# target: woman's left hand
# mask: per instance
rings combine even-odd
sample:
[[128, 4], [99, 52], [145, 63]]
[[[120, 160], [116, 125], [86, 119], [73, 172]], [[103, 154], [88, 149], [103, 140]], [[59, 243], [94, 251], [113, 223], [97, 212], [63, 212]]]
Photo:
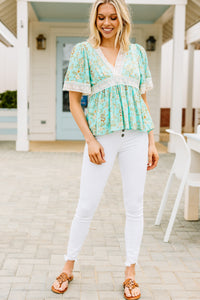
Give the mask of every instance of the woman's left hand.
[[152, 145], [151, 143], [148, 147], [148, 158], [147, 171], [148, 171], [156, 167], [159, 159], [159, 156], [154, 142]]

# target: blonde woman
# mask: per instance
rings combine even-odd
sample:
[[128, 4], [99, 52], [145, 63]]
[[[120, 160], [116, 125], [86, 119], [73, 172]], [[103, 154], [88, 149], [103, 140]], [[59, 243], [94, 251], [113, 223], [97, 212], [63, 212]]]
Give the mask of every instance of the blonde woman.
[[[73, 270], [75, 262], [89, 230], [91, 220], [99, 203], [108, 177], [112, 169], [116, 156], [118, 156], [119, 164], [122, 178], [124, 203], [126, 216], [125, 232], [126, 259], [125, 264], [124, 295], [125, 299], [139, 299], [141, 295], [139, 286], [135, 280], [135, 265], [137, 264], [143, 232], [143, 197], [146, 172], [156, 167], [158, 160], [158, 155], [155, 145], [153, 133], [154, 126], [150, 114], [145, 91], [151, 90], [153, 85], [145, 50], [140, 44], [131, 44], [129, 40], [131, 26], [128, 8], [123, 0], [96, 0], [92, 6], [90, 18], [90, 36], [88, 40], [75, 45], [72, 51], [63, 89], [69, 90], [70, 110], [86, 141], [84, 150], [80, 189], [80, 196], [75, 215], [72, 222], [68, 244], [67, 252], [64, 256], [65, 264], [61, 274], [56, 279], [52, 286], [52, 290], [57, 293], [63, 293], [68, 289], [68, 284], [73, 278]], [[82, 94], [89, 94], [88, 107], [86, 117], [82, 109], [80, 102]]]

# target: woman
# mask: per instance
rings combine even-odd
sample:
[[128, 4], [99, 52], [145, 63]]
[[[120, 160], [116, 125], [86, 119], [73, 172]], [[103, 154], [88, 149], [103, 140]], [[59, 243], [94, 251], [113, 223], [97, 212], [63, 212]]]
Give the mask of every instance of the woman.
[[[153, 133], [153, 125], [146, 97], [146, 91], [153, 88], [152, 80], [146, 53], [143, 47], [138, 44], [130, 44], [129, 39], [131, 26], [129, 13], [124, 0], [96, 0], [92, 7], [90, 18], [90, 35], [89, 40], [76, 44], [72, 51], [63, 89], [69, 90], [70, 110], [86, 141], [84, 150], [79, 201], [71, 227], [67, 253], [64, 257], [66, 261], [62, 272], [57, 278], [52, 287], [53, 292], [62, 293], [66, 291], [69, 283], [73, 278], [73, 267], [88, 232], [91, 220], [98, 205], [106, 183], [116, 157], [118, 155], [123, 187], [123, 195], [126, 214], [125, 235], [126, 253], [124, 289], [124, 298], [129, 299], [138, 299], [141, 295], [139, 287], [135, 280], [135, 266], [137, 262], [143, 231], [143, 196], [146, 172], [156, 167], [158, 160], [158, 155], [155, 145]], [[81, 106], [80, 102], [82, 94], [89, 94], [88, 108], [86, 118]]]

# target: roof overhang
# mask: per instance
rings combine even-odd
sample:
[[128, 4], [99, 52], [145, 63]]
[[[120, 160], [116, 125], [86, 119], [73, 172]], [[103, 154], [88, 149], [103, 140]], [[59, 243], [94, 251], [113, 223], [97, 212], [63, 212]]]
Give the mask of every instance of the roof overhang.
[[[30, 2], [37, 19], [41, 22], [79, 22], [88, 23], [90, 7], [94, 2], [94, 0], [30, 0], [24, 0]], [[125, 0], [130, 9], [133, 24], [155, 24], [158, 19], [160, 24], [160, 18], [165, 14], [167, 10], [175, 5], [186, 5], [188, 0]]]
[[1, 21], [0, 23], [0, 42], [2, 42], [5, 46], [9, 47], [13, 47], [16, 44], [17, 40], [15, 37]]
[[[41, 22], [46, 22], [81, 23], [88, 23], [89, 19], [89, 15], [92, 3], [91, 1], [85, 1], [87, 0], [79, 1], [59, 1], [55, 2], [51, 1], [46, 1], [41, 2], [33, 0], [30, 2], [37, 19]], [[145, 4], [141, 5], [133, 4], [130, 0], [128, 5], [130, 10], [131, 18], [133, 24], [154, 24], [170, 7], [170, 5], [156, 5]]]
[[200, 42], [200, 22], [198, 22], [198, 23], [191, 27], [187, 30], [186, 35], [187, 44], [193, 43]]
[[[89, 18], [89, 8], [94, 2], [94, 0], [23, 0], [0, 0], [0, 18], [4, 25], [8, 30], [1, 31], [1, 36], [0, 40], [7, 45], [13, 45], [15, 41], [12, 36], [11, 32], [16, 36], [17, 29], [16, 28], [16, 5], [18, 1], [28, 2], [28, 9], [29, 21], [64, 22], [75, 22], [79, 23], [84, 22], [88, 22]], [[172, 9], [174, 5], [186, 5], [188, 0], [125, 0], [131, 9], [131, 15], [133, 24], [153, 24], [158, 23], [162, 24], [174, 14]], [[190, 0], [195, 3], [199, 4], [199, 0]], [[61, 9], [64, 4], [64, 11]]]
[[[185, 5], [187, 4], [187, 0], [150, 0], [126, 0], [126, 3], [129, 4], [133, 4], [150, 5]], [[59, 1], [53, 0], [34, 0], [34, 2], [41, 2], [56, 3], [94, 3], [94, 0], [57, 0]], [[25, 0], [28, 2], [33, 2], [32, 0]]]

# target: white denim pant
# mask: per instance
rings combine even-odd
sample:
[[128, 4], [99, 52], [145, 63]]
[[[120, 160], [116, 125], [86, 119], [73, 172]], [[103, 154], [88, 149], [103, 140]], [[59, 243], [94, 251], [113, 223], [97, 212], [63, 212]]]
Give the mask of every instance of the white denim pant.
[[125, 235], [126, 257], [125, 266], [130, 266], [130, 264], [137, 264], [138, 257], [143, 233], [143, 197], [146, 174], [147, 170], [148, 156], [148, 133], [137, 130], [119, 130], [109, 134], [96, 136], [96, 138], [104, 148], [106, 162], [99, 165], [92, 163], [89, 159], [87, 142], [85, 145], [83, 157], [82, 172], [81, 176], [79, 201], [76, 210], [71, 226], [67, 252], [64, 256], [65, 261], [69, 260], [73, 260], [77, 261], [77, 256], [89, 231], [90, 223], [99, 203], [109, 175], [112, 169], [117, 154], [122, 178], [123, 196], [126, 216], [125, 229]]

